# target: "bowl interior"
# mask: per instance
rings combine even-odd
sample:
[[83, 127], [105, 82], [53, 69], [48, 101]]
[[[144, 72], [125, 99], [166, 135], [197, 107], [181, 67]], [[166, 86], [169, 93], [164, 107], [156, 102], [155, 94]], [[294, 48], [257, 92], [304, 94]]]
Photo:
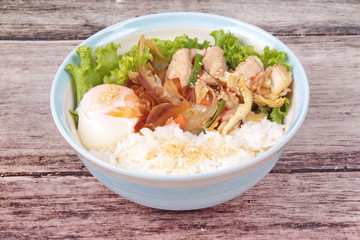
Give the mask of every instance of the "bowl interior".
[[[226, 171], [234, 171], [242, 167], [241, 165], [249, 165], [268, 155], [272, 154], [281, 149], [295, 133], [300, 126], [305, 117], [308, 108], [309, 96], [308, 82], [303, 68], [299, 61], [289, 48], [270, 34], [257, 27], [232, 19], [215, 15], [194, 13], [169, 13], [163, 14], [150, 15], [129, 20], [116, 24], [105, 29], [92, 36], [80, 44], [96, 48], [112, 41], [121, 44], [120, 54], [129, 50], [132, 46], [136, 44], [142, 33], [146, 38], [173, 39], [177, 36], [185, 34], [192, 38], [197, 37], [200, 41], [207, 40], [213, 42], [212, 38], [209, 34], [214, 30], [224, 29], [226, 31], [230, 31], [238, 37], [243, 45], [253, 45], [257, 51], [261, 52], [265, 46], [286, 52], [288, 56], [288, 64], [293, 68], [293, 87], [290, 111], [285, 120], [286, 128], [286, 134], [283, 139], [268, 151], [260, 155], [251, 161], [228, 169], [218, 170], [219, 174], [226, 174]], [[81, 145], [77, 134], [74, 122], [68, 111], [74, 108], [74, 101], [71, 77], [64, 67], [69, 63], [78, 64], [80, 59], [74, 49], [66, 58], [61, 65], [55, 77], [51, 92], [51, 108], [54, 120], [62, 135], [77, 152], [94, 162], [104, 167], [120, 173], [140, 177], [149, 178], [154, 176], [150, 174], [135, 173], [109, 164], [89, 154], [85, 148]], [[205, 177], [212, 173], [200, 174], [195, 177]], [[164, 178], [182, 179], [182, 177], [167, 176]], [[162, 179], [164, 176], [156, 176]]]

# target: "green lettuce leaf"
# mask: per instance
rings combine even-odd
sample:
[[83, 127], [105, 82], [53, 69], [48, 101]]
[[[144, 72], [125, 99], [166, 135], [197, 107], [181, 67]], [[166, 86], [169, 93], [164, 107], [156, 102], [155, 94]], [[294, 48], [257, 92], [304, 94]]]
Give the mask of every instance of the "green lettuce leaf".
[[122, 56], [117, 55], [117, 50], [120, 46], [113, 43], [110, 43], [104, 47], [98, 47], [94, 54], [91, 47], [79, 46], [76, 52], [80, 55], [80, 65], [68, 64], [65, 69], [71, 74], [75, 83], [76, 91], [76, 107], [79, 104], [84, 94], [91, 88], [98, 85], [103, 83], [103, 78], [111, 72], [114, 69], [118, 66], [117, 64], [121, 57]]
[[96, 50], [94, 54], [96, 58], [97, 66], [96, 70], [100, 72], [102, 76], [105, 76], [109, 74], [109, 72], [116, 68], [117, 68], [119, 60], [121, 60], [122, 56], [117, 54], [118, 48], [121, 46], [111, 42], [105, 46], [99, 46]]
[[273, 108], [271, 112], [268, 117], [272, 121], [274, 121], [280, 124], [283, 124], [285, 116], [288, 114], [290, 104], [290, 100], [287, 98], [285, 98], [284, 104], [280, 107]]
[[[136, 44], [131, 50], [124, 55], [122, 56], [121, 60], [117, 62], [117, 68], [111, 71], [110, 75], [104, 77], [104, 83], [111, 84], [115, 84], [124, 85], [128, 79], [128, 72], [131, 71], [135, 71], [137, 70], [138, 62], [138, 48]], [[150, 59], [150, 62], [153, 58], [149, 48], [145, 46], [144, 48], [144, 52], [143, 53], [140, 61], [141, 61], [140, 65], [142, 65], [146, 64]]]
[[256, 104], [256, 109], [253, 111], [258, 114], [259, 113], [263, 113], [267, 115], [268, 117], [271, 112], [273, 108], [272, 108], [268, 106], [257, 106]]
[[228, 64], [231, 69], [235, 69], [238, 65], [239, 63], [243, 61], [249, 56], [254, 55], [260, 57], [260, 54], [255, 51], [253, 46], [244, 46], [240, 44], [238, 38], [230, 32], [226, 33], [222, 30], [216, 30], [210, 33], [210, 34], [214, 39], [216, 47], [217, 46], [218, 46], [224, 50], [224, 55], [226, 60]]
[[[78, 47], [77, 52], [80, 57], [80, 65], [68, 64], [65, 69], [71, 74], [75, 83], [76, 91], [76, 108], [86, 92], [91, 88], [104, 83], [108, 83], [124, 85], [128, 78], [128, 71], [136, 71], [138, 63], [138, 50], [136, 45], [128, 52], [124, 55], [118, 55], [117, 52], [120, 46], [114, 43], [110, 43], [105, 46], [101, 46], [96, 49], [94, 53], [91, 52], [93, 48], [84, 46]], [[149, 51], [149, 48], [145, 47], [141, 61], [141, 65], [144, 65], [148, 60], [152, 60], [152, 56]]]
[[290, 104], [291, 103], [289, 99], [287, 98], [285, 98], [284, 103], [282, 106], [274, 108], [272, 108], [268, 106], [257, 106], [253, 111], [256, 113], [262, 113], [266, 114], [268, 119], [272, 121], [276, 122], [280, 124], [283, 124], [284, 120], [288, 113]]
[[285, 52], [281, 51], [280, 52], [275, 49], [270, 49], [269, 45], [264, 48], [263, 54], [260, 57], [264, 65], [264, 68], [266, 68], [273, 65], [278, 64], [284, 65], [287, 69], [289, 71], [291, 71], [291, 67], [287, 64], [286, 65], [287, 56]]
[[226, 60], [228, 64], [231, 69], [235, 69], [239, 63], [243, 61], [249, 56], [254, 55], [259, 57], [263, 63], [265, 68], [277, 64], [281, 64], [285, 66], [290, 72], [291, 70], [290, 65], [286, 64], [287, 56], [285, 52], [281, 51], [277, 51], [276, 49], [272, 49], [268, 46], [265, 47], [262, 55], [255, 51], [253, 46], [244, 46], [240, 44], [238, 38], [230, 32], [226, 33], [222, 30], [213, 31], [210, 35], [214, 37], [215, 44], [223, 49]]
[[79, 117], [77, 112], [72, 110], [69, 110], [70, 115], [72, 116], [75, 122], [75, 126], [77, 127], [78, 125], [78, 121]]
[[206, 48], [210, 46], [210, 42], [205, 40], [203, 43], [199, 43], [198, 38], [190, 38], [186, 35], [184, 33], [184, 35], [176, 37], [173, 41], [169, 40], [162, 40], [155, 38], [151, 39], [158, 47], [165, 58], [169, 61], [171, 61], [173, 54], [178, 50], [182, 48], [193, 48], [202, 49]]

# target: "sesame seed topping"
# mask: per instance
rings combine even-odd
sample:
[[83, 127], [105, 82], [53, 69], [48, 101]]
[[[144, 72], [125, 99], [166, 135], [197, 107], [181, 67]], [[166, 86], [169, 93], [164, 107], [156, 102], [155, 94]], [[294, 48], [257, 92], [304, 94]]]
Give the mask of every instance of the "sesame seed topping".
[[108, 84], [110, 85], [106, 85], [106, 89], [105, 90], [102, 94], [101, 100], [106, 104], [111, 104], [113, 100], [118, 98], [120, 95], [121, 90], [115, 85], [114, 85]]

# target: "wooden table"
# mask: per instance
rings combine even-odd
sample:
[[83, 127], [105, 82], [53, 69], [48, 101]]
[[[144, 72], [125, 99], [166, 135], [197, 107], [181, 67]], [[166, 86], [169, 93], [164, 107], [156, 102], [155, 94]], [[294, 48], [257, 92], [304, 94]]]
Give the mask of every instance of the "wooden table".
[[[360, 68], [360, 4], [359, 0], [347, 1], [337, 0], [333, 1], [315, 0], [310, 2], [253, 0], [249, 1], [221, 0], [193, 1], [125, 1], [77, 1], [69, 0], [39, 1], [1, 0], [0, 5], [0, 175], [0, 239], [63, 239], [67, 238], [112, 239], [352, 239], [360, 239]], [[293, 50], [303, 64], [309, 78], [311, 93], [311, 102], [306, 120], [271, 173], [248, 192], [226, 203], [202, 210], [182, 212], [156, 210], [134, 204], [113, 193], [93, 178], [78, 159], [74, 151], [61, 136], [55, 126], [50, 112], [49, 99], [50, 89], [55, 72], [67, 54], [80, 42], [94, 33], [112, 24], [136, 16], [167, 11], [194, 11], [218, 14], [239, 19], [258, 26], [278, 37]]]

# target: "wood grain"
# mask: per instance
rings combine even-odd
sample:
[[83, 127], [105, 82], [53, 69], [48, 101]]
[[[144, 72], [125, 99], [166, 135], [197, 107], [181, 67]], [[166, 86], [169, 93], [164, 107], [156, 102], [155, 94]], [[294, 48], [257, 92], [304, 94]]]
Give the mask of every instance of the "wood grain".
[[271, 239], [304, 239], [303, 235], [308, 239], [356, 239], [360, 237], [360, 191], [358, 187], [360, 183], [360, 172], [355, 173], [337, 173], [321, 174], [317, 173], [291, 174], [271, 174], [245, 194], [226, 203], [214, 207], [196, 211], [179, 212], [173, 211], [165, 211], [147, 208], [130, 202], [114, 194], [91, 177], [43, 177], [39, 178], [19, 177], [5, 177], [0, 182], [0, 188], [7, 194], [0, 196], [1, 205], [0, 238], [25, 239], [62, 239], [66, 238], [119, 239], [240, 239]]
[[86, 1], [61, 0], [49, 1], [33, 0], [29, 1], [20, 1], [2, 0], [0, 7], [0, 40], [42, 40], [83, 39], [106, 27], [121, 21], [143, 15], [173, 11], [213, 13], [230, 17], [256, 25], [276, 35], [358, 35], [360, 31], [359, 20], [360, 5], [359, 1], [335, 1], [317, 0], [304, 3], [300, 1], [274, 1], [264, 0], [244, 1], [230, 0], [225, 3], [221, 0], [191, 1], [169, 1], [153, 0], [149, 1], [135, 0], [100, 1], [96, 0]]
[[[179, 1], [105, 0], [74, 1], [67, 0], [41, 1], [1, 0], [0, 5], [0, 231], [0, 239], [268, 239], [360, 239], [360, 120], [360, 94], [360, 26], [359, 22], [360, 2], [356, 0], [271, 1], [267, 0], [240, 1], [232, 0]], [[282, 157], [268, 176], [246, 193], [226, 203], [207, 209], [183, 212], [163, 211], [139, 206], [116, 195], [93, 178], [78, 159], [75, 152], [60, 135], [51, 117], [49, 99], [51, 83], [58, 68], [66, 55], [84, 39], [103, 28], [123, 20], [143, 15], [171, 11], [188, 11], [218, 14], [234, 18], [256, 25], [277, 36], [294, 51], [304, 66], [310, 82], [311, 98], [309, 112], [303, 125], [291, 141]]]

